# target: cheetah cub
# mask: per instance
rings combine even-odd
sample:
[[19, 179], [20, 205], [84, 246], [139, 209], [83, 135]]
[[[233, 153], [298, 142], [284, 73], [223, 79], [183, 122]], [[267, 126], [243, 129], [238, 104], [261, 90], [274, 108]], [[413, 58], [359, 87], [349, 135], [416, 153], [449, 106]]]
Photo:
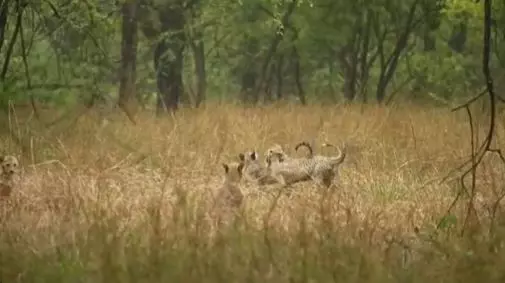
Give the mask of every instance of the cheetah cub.
[[275, 152], [269, 152], [270, 154], [266, 157], [267, 163], [267, 168], [270, 175], [277, 180], [277, 182], [281, 184], [282, 187], [288, 187], [295, 183], [307, 181], [311, 180], [310, 169], [310, 164], [305, 164], [305, 158], [290, 158], [286, 160], [281, 153]]
[[259, 187], [266, 185], [273, 184], [277, 183], [277, 180], [271, 176], [266, 163], [265, 164], [261, 162], [256, 151], [252, 151], [245, 154], [241, 153], [240, 152], [239, 157], [240, 161], [244, 163], [243, 174], [244, 179], [248, 182], [256, 185]]
[[215, 207], [221, 212], [227, 211], [239, 208], [242, 204], [244, 196], [239, 186], [243, 173], [244, 163], [242, 162], [239, 163], [235, 162], [226, 164], [224, 163], [222, 164], [224, 171], [224, 178], [223, 183], [219, 189], [216, 196], [215, 201]]
[[10, 196], [15, 185], [14, 177], [18, 174], [19, 167], [19, 163], [18, 159], [14, 156], [10, 155], [6, 155], [4, 156], [0, 156], [0, 167], [1, 171], [0, 180], [0, 197], [8, 197]]
[[[335, 175], [336, 168], [345, 160], [346, 154], [345, 150], [340, 150], [338, 156], [322, 156], [318, 155], [314, 156], [312, 149], [309, 144], [301, 142], [301, 144], [308, 147], [310, 152], [309, 157], [299, 158], [289, 158], [286, 160], [282, 160], [282, 154], [274, 152], [267, 158], [268, 166], [272, 176], [276, 178], [279, 182], [285, 186], [300, 182], [312, 180], [317, 184], [327, 188], [330, 186]], [[276, 162], [272, 161], [274, 157], [278, 158]], [[324, 146], [330, 146], [332, 145], [326, 144]]]
[[306, 147], [310, 151], [306, 158], [314, 163], [313, 171], [311, 175], [320, 184], [326, 187], [330, 187], [333, 182], [338, 176], [338, 170], [340, 165], [345, 161], [346, 155], [346, 146], [341, 149], [334, 145], [327, 143], [322, 144], [323, 147], [332, 147], [338, 150], [339, 154], [335, 156], [314, 155], [313, 149], [309, 143], [305, 142], [301, 142], [296, 145], [295, 149], [296, 151], [302, 146]]
[[271, 158], [275, 156], [279, 162], [283, 162], [283, 161], [291, 159], [291, 157], [285, 152], [283, 147], [282, 146], [278, 144], [274, 144], [273, 146], [266, 150], [266, 156], [265, 163], [267, 164], [272, 161]]

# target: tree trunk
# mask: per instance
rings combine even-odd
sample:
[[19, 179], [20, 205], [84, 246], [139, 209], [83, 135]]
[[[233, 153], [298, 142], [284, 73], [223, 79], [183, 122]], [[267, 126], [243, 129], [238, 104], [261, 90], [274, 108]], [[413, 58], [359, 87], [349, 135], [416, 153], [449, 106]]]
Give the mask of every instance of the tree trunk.
[[354, 33], [352, 41], [339, 52], [339, 56], [344, 76], [343, 93], [344, 97], [346, 101], [353, 101], [356, 95], [357, 68], [357, 55], [356, 55], [359, 50], [355, 48], [358, 37], [358, 32]]
[[[156, 70], [157, 86], [159, 91], [157, 101], [157, 114], [167, 111], [176, 111], [178, 108], [178, 104], [183, 91], [182, 78], [183, 52], [183, 48], [179, 46], [180, 44], [169, 43], [168, 39], [164, 39], [157, 43], [154, 55], [154, 62]], [[167, 58], [171, 55], [168, 53], [172, 53], [175, 58]]]
[[281, 54], [278, 59], [278, 62], [276, 72], [276, 81], [277, 85], [276, 92], [277, 90], [276, 97], [277, 100], [281, 100], [283, 97], [283, 73], [284, 59], [284, 55]]
[[[368, 60], [370, 48], [371, 34], [372, 24], [372, 20], [370, 16], [370, 11], [366, 9], [366, 17], [365, 24], [363, 28], [362, 36], [361, 41], [362, 47], [361, 45], [360, 63], [359, 61], [360, 67], [359, 76], [360, 94], [362, 97], [362, 103], [367, 103], [367, 88], [370, 70], [369, 66], [369, 62], [373, 62]], [[373, 57], [369, 59], [373, 61]]]
[[292, 54], [294, 63], [294, 76], [296, 84], [298, 91], [299, 102], [303, 105], [307, 104], [305, 93], [301, 79], [301, 70], [300, 57], [297, 50], [296, 46], [293, 46], [292, 50]]
[[0, 52], [2, 48], [4, 43], [5, 37], [5, 32], [7, 29], [7, 20], [9, 4], [9, 0], [0, 0]]
[[241, 77], [241, 99], [243, 103], [248, 104], [255, 104], [259, 99], [259, 97], [255, 95], [254, 90], [256, 83], [258, 79], [258, 74], [256, 66], [256, 61], [255, 59], [259, 49], [259, 43], [257, 39], [253, 37], [247, 37], [245, 41], [244, 63], [240, 65]]
[[426, 52], [435, 51], [436, 49], [436, 39], [434, 35], [429, 31], [425, 31], [423, 38], [423, 50]]
[[6, 76], [9, 69], [9, 65], [11, 60], [15, 44], [17, 40], [17, 38], [21, 29], [24, 9], [24, 6], [18, 1], [17, 3], [16, 24], [8, 46], [7, 45], [7, 49], [0, 76], [0, 80], [3, 81], [6, 79]]
[[[243, 52], [243, 58], [237, 67], [237, 72], [240, 76], [241, 91], [240, 92], [242, 103], [247, 104], [255, 104], [259, 99], [259, 97], [255, 95], [254, 90], [256, 84], [258, 80], [258, 67], [257, 56], [260, 50], [260, 45], [259, 41], [255, 36], [244, 33], [244, 39], [242, 44]], [[258, 6], [254, 6], [244, 11], [245, 15], [245, 20], [249, 25], [254, 25], [259, 18]]]
[[415, 0], [410, 9], [406, 21], [405, 28], [398, 38], [393, 51], [389, 57], [386, 62], [384, 55], [384, 50], [383, 46], [384, 42], [379, 43], [380, 54], [381, 60], [381, 73], [380, 73], [376, 91], [376, 98], [378, 103], [383, 103], [387, 93], [387, 88], [395, 72], [400, 58], [403, 52], [407, 47], [409, 38], [414, 28], [420, 22], [415, 20], [415, 12], [420, 1], [421, 0]]
[[453, 50], [459, 53], [463, 52], [465, 48], [467, 37], [467, 25], [466, 23], [463, 19], [456, 28], [455, 26], [453, 30], [451, 37], [448, 42], [449, 47]]
[[197, 91], [195, 103], [195, 107], [199, 107], [201, 103], [205, 100], [207, 84], [206, 75], [205, 53], [204, 50], [203, 36], [201, 31], [197, 31], [195, 34], [195, 39], [191, 43], [193, 51], [195, 68], [196, 72], [197, 82]]
[[137, 42], [137, 20], [138, 4], [136, 0], [128, 0], [122, 6], [122, 32], [121, 55], [121, 67], [119, 71], [120, 81], [118, 104], [126, 113], [131, 119], [133, 114], [136, 97], [136, 64]]
[[279, 30], [277, 30], [273, 38], [269, 48], [266, 53], [265, 58], [261, 66], [259, 76], [254, 92], [256, 97], [258, 97], [265, 81], [267, 71], [272, 59], [276, 52], [279, 45], [284, 37], [285, 27], [289, 25], [290, 18], [298, 4], [298, 0], [292, 0], [288, 6], [281, 20], [281, 24]]
[[167, 111], [176, 111], [178, 108], [179, 101], [183, 91], [183, 82], [182, 78], [183, 64], [183, 53], [185, 45], [185, 37], [184, 28], [185, 22], [182, 5], [166, 5], [159, 13], [162, 29], [162, 33], [166, 33], [170, 35], [162, 35], [156, 46], [154, 54], [154, 61], [157, 77], [158, 94], [157, 105], [157, 114]]
[[444, 1], [422, 1], [420, 5], [421, 10], [423, 14], [424, 22], [422, 38], [423, 40], [423, 50], [426, 52], [436, 51], [436, 38], [434, 34], [439, 28], [441, 23], [441, 12], [445, 4]]
[[242, 101], [245, 103], [249, 103], [253, 104], [257, 102], [259, 98], [259, 97], [255, 95], [254, 91], [253, 91], [256, 83], [257, 77], [257, 76], [256, 72], [251, 70], [251, 71], [247, 70], [242, 76], [241, 85]]

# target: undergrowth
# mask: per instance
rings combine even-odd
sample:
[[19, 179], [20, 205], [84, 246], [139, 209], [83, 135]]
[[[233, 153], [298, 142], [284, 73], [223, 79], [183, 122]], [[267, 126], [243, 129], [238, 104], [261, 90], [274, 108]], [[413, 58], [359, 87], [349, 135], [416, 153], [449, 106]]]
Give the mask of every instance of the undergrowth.
[[[502, 203], [494, 210], [494, 201], [504, 188], [505, 167], [491, 154], [479, 168], [475, 212], [465, 235], [460, 234], [465, 207], [461, 205], [446, 213], [459, 185], [455, 177], [443, 182], [439, 181], [467, 158], [470, 151], [468, 126], [464, 116], [444, 109], [429, 109], [413, 106], [394, 108], [374, 106], [283, 106], [256, 108], [218, 105], [196, 110], [183, 109], [174, 116], [158, 118], [144, 112], [137, 117], [137, 125], [132, 124], [120, 113], [103, 114], [88, 112], [78, 118], [70, 117], [49, 126], [47, 121], [54, 118], [47, 109], [44, 122], [18, 114], [9, 124], [11, 132], [4, 131], [0, 143], [5, 152], [18, 154], [23, 165], [19, 186], [10, 200], [1, 203], [0, 236], [0, 282], [430, 282], [503, 282], [505, 278], [505, 223]], [[238, 153], [255, 149], [262, 153], [274, 143], [280, 143], [296, 156], [293, 146], [301, 140], [348, 145], [348, 155], [341, 169], [338, 185], [330, 191], [320, 191], [310, 183], [297, 184], [291, 194], [278, 197], [267, 192], [258, 194], [255, 187], [244, 184], [245, 203], [233, 222], [218, 227], [210, 214], [212, 198], [222, 179], [221, 163], [237, 159]], [[504, 124], [499, 124], [497, 142], [503, 142]], [[331, 150], [316, 147], [316, 151], [331, 155]], [[18, 136], [18, 142], [10, 138], [12, 132]], [[442, 226], [435, 227], [442, 218]]]

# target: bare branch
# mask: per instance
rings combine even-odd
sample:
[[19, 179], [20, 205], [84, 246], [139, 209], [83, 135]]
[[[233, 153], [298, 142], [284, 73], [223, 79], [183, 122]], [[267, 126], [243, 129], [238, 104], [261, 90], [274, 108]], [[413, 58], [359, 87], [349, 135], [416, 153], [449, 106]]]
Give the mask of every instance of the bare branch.
[[451, 110], [453, 112], [459, 110], [468, 106], [479, 99], [480, 98], [487, 93], [487, 89], [484, 90], [472, 98], [468, 101], [461, 105], [456, 107]]
[[[106, 62], [109, 67], [114, 68], [114, 67], [110, 62], [109, 57], [106, 51], [101, 47], [97, 38], [93, 35], [89, 29], [85, 28], [86, 29], [82, 29], [87, 37], [92, 41], [94, 46], [99, 50], [104, 59], [106, 59], [105, 64]], [[52, 2], [48, 0], [44, 0], [44, 2], [48, 4], [50, 8], [53, 12], [56, 17], [72, 26], [74, 26], [72, 22], [65, 17], [61, 15], [56, 7]]]
[[[265, 78], [266, 71], [270, 63], [272, 57], [275, 53], [279, 44], [284, 36], [284, 31], [277, 31], [273, 39], [267, 52], [263, 63], [260, 72], [260, 77], [257, 84], [255, 89], [256, 97], [260, 90]], [[283, 16], [281, 20], [281, 28], [283, 29], [289, 25], [289, 19], [294, 11], [297, 4], [299, 0], [292, 0]]]
[[[492, 15], [491, 4], [491, 0], [484, 0], [484, 25], [483, 48], [482, 71], [486, 81], [486, 91], [477, 95], [468, 102], [452, 110], [454, 111], [462, 108], [465, 108], [469, 117], [469, 121], [471, 128], [471, 140], [472, 150], [471, 159], [465, 162], [460, 168], [463, 168], [469, 164], [472, 164], [466, 171], [462, 173], [460, 178], [461, 188], [455, 199], [449, 208], [448, 214], [460, 197], [463, 191], [470, 189], [470, 198], [467, 209], [467, 213], [465, 217], [464, 226], [461, 232], [463, 234], [467, 225], [468, 220], [471, 213], [474, 209], [474, 199], [476, 191], [476, 173], [477, 167], [481, 164], [486, 152], [498, 152], [503, 162], [505, 159], [499, 150], [490, 148], [495, 135], [496, 119], [496, 105], [497, 97], [494, 91], [493, 80], [490, 71], [489, 65], [491, 49], [491, 21]], [[488, 131], [486, 137], [477, 150], [475, 150], [474, 139], [473, 123], [469, 106], [487, 93], [488, 95], [488, 100], [490, 104], [490, 121]], [[471, 187], [467, 188], [463, 180], [471, 173]]]
[[[27, 50], [25, 42], [23, 24], [21, 20], [20, 25], [20, 37], [21, 45], [22, 59], [25, 72], [27, 87], [30, 91], [31, 87], [31, 78], [29, 70], [28, 62], [27, 57]], [[38, 110], [36, 106], [35, 99], [32, 93], [30, 93], [30, 101], [32, 108], [34, 114], [37, 120], [40, 120], [40, 116]], [[20, 7], [20, 0], [18, 0], [17, 2], [18, 6], [18, 10]]]
[[0, 50], [2, 49], [5, 37], [5, 33], [7, 26], [7, 21], [9, 5], [9, 1], [8, 0], [6, 1], [2, 1], [0, 8]]

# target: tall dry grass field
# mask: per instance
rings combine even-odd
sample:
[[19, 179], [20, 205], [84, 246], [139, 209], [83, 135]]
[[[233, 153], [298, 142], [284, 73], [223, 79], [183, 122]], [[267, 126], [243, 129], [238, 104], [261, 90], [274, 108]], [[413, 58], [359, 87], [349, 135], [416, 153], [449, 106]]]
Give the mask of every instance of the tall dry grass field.
[[[387, 108], [376, 106], [275, 106], [260, 108], [244, 108], [226, 105], [216, 105], [197, 110], [181, 110], [173, 117], [155, 118], [148, 114], [138, 115], [137, 125], [131, 124], [120, 112], [104, 116], [92, 112], [75, 119], [68, 118], [50, 127], [41, 127], [39, 122], [18, 116], [10, 119], [13, 132], [20, 137], [24, 152], [9, 138], [1, 140], [2, 147], [19, 155], [23, 165], [18, 187], [10, 199], [1, 203], [0, 236], [0, 282], [430, 282], [505, 282], [504, 220], [503, 203], [494, 205], [505, 188], [505, 167], [497, 156], [488, 153], [477, 175], [475, 206], [463, 236], [459, 235], [467, 209], [463, 204], [469, 199], [464, 196], [437, 230], [435, 226], [444, 215], [460, 187], [457, 175], [441, 182], [448, 173], [467, 159], [470, 152], [469, 127], [465, 113], [452, 113], [447, 109], [429, 109], [412, 106]], [[240, 212], [233, 222], [218, 227], [211, 214], [213, 197], [223, 178], [222, 162], [237, 161], [238, 153], [255, 149], [262, 153], [274, 143], [283, 145], [294, 156], [303, 154], [294, 150], [294, 145], [303, 140], [318, 143], [348, 144], [348, 156], [340, 169], [338, 185], [329, 191], [322, 191], [309, 182], [296, 184], [289, 194], [277, 195], [275, 186], [267, 187], [263, 193], [244, 183], [242, 189], [246, 197]], [[500, 116], [496, 147], [504, 148], [504, 125]], [[486, 119], [481, 118], [474, 126], [483, 140]], [[317, 147], [317, 153], [332, 154], [335, 150]], [[493, 213], [501, 216], [502, 221], [491, 221]]]

